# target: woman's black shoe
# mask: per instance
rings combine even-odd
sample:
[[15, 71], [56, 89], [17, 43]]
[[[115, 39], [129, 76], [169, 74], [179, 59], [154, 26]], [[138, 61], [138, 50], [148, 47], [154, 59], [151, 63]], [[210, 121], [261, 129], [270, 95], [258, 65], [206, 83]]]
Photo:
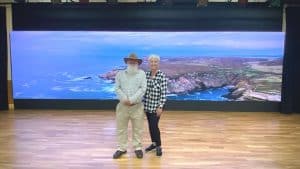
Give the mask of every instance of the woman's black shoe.
[[156, 146], [156, 155], [158, 156], [162, 156], [162, 149], [159, 145], [157, 148]]
[[156, 146], [152, 144], [144, 150], [146, 151], [144, 152], [148, 152], [156, 148]]

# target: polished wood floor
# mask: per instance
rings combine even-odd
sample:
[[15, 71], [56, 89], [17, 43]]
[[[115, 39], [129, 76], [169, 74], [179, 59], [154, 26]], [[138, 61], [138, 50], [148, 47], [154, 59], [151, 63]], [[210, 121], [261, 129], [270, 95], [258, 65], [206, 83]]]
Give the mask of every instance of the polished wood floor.
[[[53, 110], [19, 110], [0, 112], [0, 169], [7, 169], [13, 168], [32, 169], [88, 169], [92, 168], [101, 169], [117, 168], [121, 169], [138, 168], [152, 168], [183, 169], [189, 168], [206, 169], [300, 169], [300, 114], [284, 115], [279, 113], [249, 112], [169, 112], [164, 112], [160, 122], [162, 134], [163, 156], [159, 158], [155, 156], [155, 152], [146, 153], [143, 159], [136, 159], [132, 148], [128, 149], [128, 153], [122, 158], [117, 160], [111, 159], [116, 147], [115, 122], [115, 116], [113, 111]], [[149, 145], [148, 127], [145, 119], [144, 146]]]

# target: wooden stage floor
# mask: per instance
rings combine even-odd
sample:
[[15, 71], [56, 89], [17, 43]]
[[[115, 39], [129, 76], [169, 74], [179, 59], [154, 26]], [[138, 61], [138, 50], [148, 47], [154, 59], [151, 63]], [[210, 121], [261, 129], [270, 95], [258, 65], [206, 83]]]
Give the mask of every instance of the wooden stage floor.
[[[211, 112], [167, 111], [163, 113], [160, 123], [162, 137], [163, 157], [155, 157], [155, 152], [144, 154], [144, 159], [136, 159], [131, 146], [125, 156], [117, 160], [111, 159], [116, 147], [115, 122], [115, 115], [113, 111], [69, 110], [18, 110], [12, 111], [0, 111], [0, 169], [7, 169], [13, 168], [32, 169], [88, 169], [92, 168], [101, 169], [153, 168], [176, 169], [194, 168], [215, 169], [300, 169], [300, 114], [285, 115], [280, 113], [260, 112]], [[145, 119], [144, 142], [144, 148], [150, 144], [147, 124]]]

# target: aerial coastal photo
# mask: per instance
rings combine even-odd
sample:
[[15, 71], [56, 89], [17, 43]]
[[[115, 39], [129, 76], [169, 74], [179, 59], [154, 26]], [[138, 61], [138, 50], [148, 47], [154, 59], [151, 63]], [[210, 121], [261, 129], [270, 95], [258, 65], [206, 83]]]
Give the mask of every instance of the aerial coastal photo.
[[160, 56], [160, 70], [164, 72], [168, 79], [167, 96], [169, 100], [241, 101], [281, 101], [282, 66], [284, 45], [284, 33], [280, 32], [138, 32], [90, 31], [12, 31], [11, 36], [12, 70], [14, 99], [117, 99], [114, 92], [115, 76], [117, 72], [126, 68], [123, 58], [132, 52], [136, 53], [143, 61], [141, 69], [148, 71], [147, 55], [156, 54]]

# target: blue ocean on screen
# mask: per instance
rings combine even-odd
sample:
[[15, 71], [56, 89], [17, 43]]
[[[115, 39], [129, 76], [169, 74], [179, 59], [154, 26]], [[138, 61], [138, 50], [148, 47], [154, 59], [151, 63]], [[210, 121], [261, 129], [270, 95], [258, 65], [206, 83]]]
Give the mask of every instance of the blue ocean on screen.
[[[247, 69], [251, 68], [262, 72], [261, 67], [257, 66], [259, 62], [267, 61], [282, 64], [274, 59], [282, 58], [284, 38], [284, 34], [279, 32], [117, 32], [101, 31], [97, 32], [89, 31], [12, 31], [11, 37], [12, 73], [14, 99], [110, 99], [116, 99], [114, 92], [114, 81], [100, 77], [105, 74], [113, 70], [124, 68], [125, 64], [123, 60], [129, 53], [134, 52], [145, 61], [148, 55], [154, 53], [160, 55], [164, 61], [163, 65], [167, 72], [174, 73], [168, 77], [176, 80], [177, 76], [187, 77], [185, 76], [201, 71], [202, 75], [206, 73], [205, 71], [212, 68], [210, 64], [216, 64], [219, 69], [229, 70], [231, 65], [235, 67], [245, 64], [245, 68], [240, 70], [252, 73]], [[230, 92], [228, 88], [223, 85], [219, 87], [208, 88], [203, 90], [196, 90], [178, 93], [169, 93], [168, 98], [174, 100], [201, 100], [224, 101], [229, 99], [222, 97]], [[174, 65], [174, 71], [171, 65], [176, 62], [179, 62], [181, 75], [174, 74], [176, 68]], [[244, 58], [268, 58], [265, 60], [243, 61]], [[216, 59], [225, 57], [229, 57], [223, 67], [222, 62]], [[188, 63], [185, 58], [193, 58]], [[204, 69], [198, 70], [196, 65]], [[208, 71], [207, 74], [214, 73], [219, 73]], [[190, 66], [193, 61], [194, 65]]]

